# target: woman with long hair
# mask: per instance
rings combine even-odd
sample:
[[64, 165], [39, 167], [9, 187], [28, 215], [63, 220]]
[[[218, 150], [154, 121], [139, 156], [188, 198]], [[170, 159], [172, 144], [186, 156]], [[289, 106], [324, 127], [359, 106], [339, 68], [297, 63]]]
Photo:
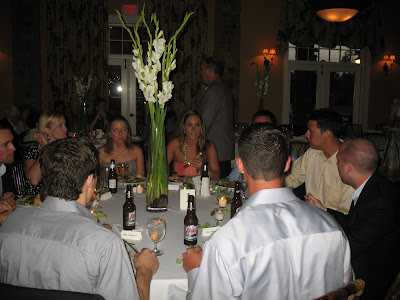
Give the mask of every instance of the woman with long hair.
[[54, 112], [46, 112], [42, 114], [39, 120], [38, 133], [34, 134], [34, 137], [37, 143], [27, 148], [24, 156], [25, 164], [25, 175], [29, 182], [25, 192], [28, 194], [38, 194], [42, 187], [40, 166], [39, 161], [39, 154], [41, 149], [48, 144], [49, 144], [56, 140], [66, 138], [67, 136], [67, 128], [65, 124], [66, 122], [64, 115], [61, 113], [53, 111]]
[[126, 119], [122, 116], [114, 116], [108, 125], [107, 141], [106, 144], [99, 148], [99, 160], [100, 166], [104, 167], [109, 166], [111, 159], [115, 160], [116, 164], [121, 163], [127, 163], [129, 166], [129, 170], [128, 177], [137, 174], [143, 177], [145, 176], [144, 161], [143, 153], [140, 147], [132, 144], [132, 134], [131, 129]]
[[209, 166], [210, 178], [214, 180], [220, 180], [220, 172], [217, 153], [214, 144], [205, 138], [205, 129], [204, 122], [200, 113], [194, 110], [189, 110], [183, 115], [179, 128], [179, 137], [174, 139], [168, 144], [167, 153], [168, 165], [170, 165], [173, 160], [174, 164], [174, 170], [177, 175], [192, 176], [198, 176], [204, 163], [208, 163]]

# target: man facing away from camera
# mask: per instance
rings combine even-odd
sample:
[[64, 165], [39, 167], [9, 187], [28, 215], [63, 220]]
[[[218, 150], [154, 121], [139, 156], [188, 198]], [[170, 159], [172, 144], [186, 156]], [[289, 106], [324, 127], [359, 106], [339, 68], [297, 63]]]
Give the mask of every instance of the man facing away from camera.
[[136, 281], [130, 261], [122, 240], [112, 232], [99, 224], [96, 217], [91, 214], [88, 208], [96, 185], [96, 170], [98, 162], [95, 149], [87, 141], [76, 139], [63, 139], [54, 142], [43, 148], [40, 158], [41, 171], [47, 197], [40, 207], [17, 210], [9, 216], [0, 228], [0, 282], [23, 287], [70, 291], [100, 295], [107, 299], [140, 299], [148, 299], [151, 279], [158, 267], [158, 261], [153, 252], [148, 249], [144, 249], [134, 257], [136, 272]]
[[188, 275], [188, 299], [312, 299], [342, 286], [354, 279], [350, 261], [350, 249], [348, 241], [344, 233], [332, 216], [298, 199], [289, 188], [283, 187], [283, 177], [290, 165], [290, 146], [287, 137], [280, 131], [272, 128], [267, 124], [253, 124], [244, 131], [239, 141], [239, 153], [240, 157], [236, 158], [239, 171], [243, 173], [248, 186], [250, 196], [233, 218], [216, 232], [204, 246], [204, 251], [199, 247], [188, 249], [183, 255], [183, 266]]

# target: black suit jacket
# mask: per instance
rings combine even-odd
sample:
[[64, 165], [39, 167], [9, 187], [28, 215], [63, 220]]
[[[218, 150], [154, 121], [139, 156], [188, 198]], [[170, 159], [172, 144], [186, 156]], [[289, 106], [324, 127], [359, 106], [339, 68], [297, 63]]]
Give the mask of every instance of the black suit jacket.
[[397, 186], [376, 171], [370, 178], [363, 189], [354, 207], [353, 204], [347, 216], [333, 211], [329, 211], [335, 218], [343, 228], [349, 240], [351, 249], [351, 257], [352, 264], [356, 277], [366, 281], [366, 286], [364, 299], [383, 299], [389, 287], [396, 277], [400, 270], [400, 245], [399, 212], [400, 194]]

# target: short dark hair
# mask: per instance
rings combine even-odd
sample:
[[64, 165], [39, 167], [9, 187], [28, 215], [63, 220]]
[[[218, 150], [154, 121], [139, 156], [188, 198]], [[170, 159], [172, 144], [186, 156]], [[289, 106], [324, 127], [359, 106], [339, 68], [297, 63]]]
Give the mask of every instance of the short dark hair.
[[348, 162], [352, 164], [356, 170], [360, 173], [368, 173], [375, 172], [378, 166], [379, 160], [379, 154], [374, 144], [368, 140], [364, 138], [350, 138], [345, 141], [340, 151], [343, 158], [343, 162]]
[[255, 180], [260, 179], [267, 181], [277, 180], [282, 178], [285, 170], [286, 163], [290, 154], [290, 144], [286, 135], [279, 130], [269, 124], [263, 123], [255, 123], [246, 128], [243, 132], [239, 140], [239, 154], [242, 160], [244, 167], [249, 175]]
[[313, 111], [313, 112], [310, 113], [308, 120], [311, 121], [316, 121], [317, 123], [317, 127], [322, 131], [320, 132], [325, 132], [326, 130], [330, 130], [333, 134], [335, 137], [339, 138], [342, 132], [343, 126], [343, 119], [341, 115], [335, 111], [330, 109], [324, 108]]
[[97, 151], [95, 147], [87, 141], [83, 139], [76, 139], [68, 138], [57, 140], [44, 147], [39, 160], [44, 187], [45, 191], [47, 195], [61, 198], [67, 200], [77, 200], [87, 179], [90, 174], [96, 175], [96, 169], [98, 164]]
[[207, 68], [211, 68], [213, 72], [213, 73], [217, 74], [221, 77], [222, 77], [224, 70], [224, 66], [222, 62], [218, 59], [214, 57], [209, 57], [205, 59], [204, 62]]
[[265, 116], [263, 117], [268, 117], [271, 121], [273, 125], [277, 125], [277, 119], [276, 117], [271, 111], [267, 110], [260, 110], [253, 114], [252, 119], [252, 123], [254, 123], [256, 117]]

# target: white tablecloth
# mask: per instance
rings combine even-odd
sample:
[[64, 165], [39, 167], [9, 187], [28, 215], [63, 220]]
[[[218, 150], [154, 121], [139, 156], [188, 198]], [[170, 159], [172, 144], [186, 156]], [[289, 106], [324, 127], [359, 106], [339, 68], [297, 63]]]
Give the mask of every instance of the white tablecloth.
[[[145, 227], [147, 218], [151, 216], [158, 216], [163, 217], [166, 221], [167, 230], [165, 238], [158, 244], [158, 248], [164, 252], [164, 255], [158, 257], [160, 266], [151, 283], [150, 298], [159, 300], [168, 299], [185, 299], [187, 290], [187, 275], [180, 264], [175, 263], [177, 258], [182, 258], [182, 253], [186, 251], [186, 247], [183, 242], [184, 234], [184, 218], [186, 214], [186, 210], [179, 210], [179, 191], [169, 191], [168, 200], [169, 198], [168, 211], [161, 213], [150, 213], [145, 210], [145, 194], [140, 195], [134, 194], [134, 200], [137, 212], [137, 226], [142, 226], [142, 240], [134, 242], [135, 246], [139, 251], [144, 247], [153, 249], [153, 244], [146, 235]], [[122, 209], [125, 199], [122, 189], [119, 189], [118, 193], [113, 195], [111, 199], [105, 200], [101, 200], [99, 204], [103, 207], [99, 209], [107, 213], [108, 217], [104, 219], [100, 219], [100, 223], [118, 224], [122, 224]], [[213, 226], [216, 220], [210, 216], [211, 211], [217, 207], [217, 196], [213, 194], [209, 197], [196, 196], [196, 214], [199, 220], [199, 225], [208, 222]], [[207, 238], [201, 236], [201, 229], [198, 240], [198, 245], [203, 246]], [[229, 219], [229, 213], [219, 225], [226, 223]]]

